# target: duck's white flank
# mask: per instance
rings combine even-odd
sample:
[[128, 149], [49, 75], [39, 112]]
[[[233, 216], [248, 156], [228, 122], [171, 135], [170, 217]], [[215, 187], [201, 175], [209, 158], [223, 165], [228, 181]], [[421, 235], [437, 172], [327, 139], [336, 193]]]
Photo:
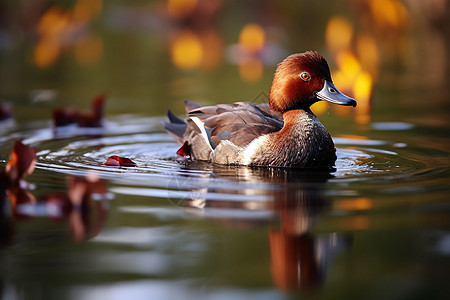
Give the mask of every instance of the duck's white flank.
[[267, 135], [263, 135], [255, 139], [249, 144], [243, 150], [239, 156], [239, 158], [240, 164], [245, 165], [249, 165], [253, 162], [253, 158], [258, 149], [260, 149], [262, 145], [266, 142], [267, 138]]

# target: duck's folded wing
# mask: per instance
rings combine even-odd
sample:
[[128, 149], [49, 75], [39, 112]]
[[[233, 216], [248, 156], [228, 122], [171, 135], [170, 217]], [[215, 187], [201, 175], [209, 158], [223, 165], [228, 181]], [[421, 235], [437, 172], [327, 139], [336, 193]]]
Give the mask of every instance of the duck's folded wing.
[[[233, 104], [222, 104], [214, 106], [198, 107], [190, 105], [193, 109], [187, 112], [187, 118], [197, 118], [203, 123], [206, 130], [210, 136], [208, 140], [217, 145], [222, 140], [229, 140], [239, 147], [244, 147], [254, 139], [262, 135], [280, 130], [283, 126], [282, 114], [272, 112], [267, 104], [257, 104], [249, 102], [238, 102]], [[189, 133], [191, 126], [189, 126], [184, 134], [192, 137], [192, 132]]]

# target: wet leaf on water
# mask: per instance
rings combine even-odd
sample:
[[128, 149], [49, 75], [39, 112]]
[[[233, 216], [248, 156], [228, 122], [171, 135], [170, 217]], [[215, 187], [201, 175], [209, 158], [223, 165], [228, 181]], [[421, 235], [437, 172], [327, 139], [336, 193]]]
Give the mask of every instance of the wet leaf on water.
[[13, 149], [10, 154], [10, 159], [7, 164], [5, 170], [11, 185], [18, 185], [21, 179], [25, 176], [30, 175], [34, 171], [36, 160], [36, 149], [32, 147], [25, 145], [21, 141], [16, 141]]
[[92, 101], [92, 107], [90, 112], [79, 112], [72, 108], [60, 108], [54, 109], [52, 114], [54, 126], [57, 127], [64, 126], [72, 124], [76, 124], [81, 127], [102, 127], [103, 108], [106, 97], [103, 93], [95, 97]]
[[131, 159], [118, 156], [114, 155], [115, 156], [111, 156], [105, 161], [104, 165], [109, 166], [118, 166], [135, 167], [136, 165]]
[[72, 124], [76, 123], [76, 119], [78, 114], [74, 109], [67, 108], [69, 109], [62, 109], [58, 108], [53, 110], [52, 114], [53, 120], [53, 122], [56, 127], [69, 125]]

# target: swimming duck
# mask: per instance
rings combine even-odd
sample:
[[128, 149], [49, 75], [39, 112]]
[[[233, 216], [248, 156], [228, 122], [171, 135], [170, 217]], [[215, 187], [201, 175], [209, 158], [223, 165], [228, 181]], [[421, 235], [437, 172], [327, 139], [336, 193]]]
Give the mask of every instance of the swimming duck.
[[253, 166], [308, 167], [333, 167], [336, 160], [336, 150], [330, 134], [310, 109], [313, 103], [322, 100], [340, 105], [356, 107], [356, 101], [340, 92], [333, 84], [328, 63], [322, 55], [314, 51], [309, 51], [304, 53], [293, 54], [289, 56], [277, 66], [272, 85], [269, 92], [268, 103], [237, 102], [233, 104], [224, 104], [202, 107], [190, 101], [185, 101], [186, 115], [186, 122], [176, 117], [169, 110], [168, 117], [170, 122], [164, 124], [166, 130], [183, 146], [176, 153], [193, 159], [209, 161], [219, 164], [229, 164]]

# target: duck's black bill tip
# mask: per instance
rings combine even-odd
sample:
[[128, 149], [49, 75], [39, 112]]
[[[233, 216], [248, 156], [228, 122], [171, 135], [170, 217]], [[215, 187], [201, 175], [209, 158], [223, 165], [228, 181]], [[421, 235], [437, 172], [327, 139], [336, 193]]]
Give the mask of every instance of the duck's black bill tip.
[[357, 106], [357, 104], [356, 100], [352, 99], [348, 102], [349, 103], [345, 105], [355, 107]]
[[320, 100], [328, 101], [328, 102], [340, 105], [347, 106], [351, 106], [356, 107], [357, 103], [354, 99], [347, 96], [342, 93], [336, 88], [332, 82], [325, 80], [323, 88], [315, 94], [317, 99]]

